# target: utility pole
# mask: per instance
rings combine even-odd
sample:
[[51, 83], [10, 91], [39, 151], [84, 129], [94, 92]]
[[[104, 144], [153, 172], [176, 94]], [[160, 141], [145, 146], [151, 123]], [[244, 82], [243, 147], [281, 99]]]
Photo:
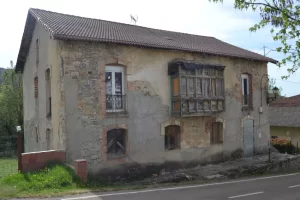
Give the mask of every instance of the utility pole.
[[265, 57], [266, 55], [265, 51], [266, 47], [266, 46], [263, 46], [264, 54]]

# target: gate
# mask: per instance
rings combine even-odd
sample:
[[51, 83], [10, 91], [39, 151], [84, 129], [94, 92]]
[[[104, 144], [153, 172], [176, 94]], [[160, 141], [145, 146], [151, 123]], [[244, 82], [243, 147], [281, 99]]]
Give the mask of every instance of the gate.
[[17, 134], [14, 135], [0, 135], [0, 179], [8, 175], [19, 172], [18, 171], [18, 154], [17, 149], [18, 145], [17, 138], [18, 138]]
[[254, 155], [254, 121], [251, 119], [247, 119], [245, 120], [244, 121], [244, 128], [243, 132], [244, 138], [243, 137], [244, 145], [244, 156], [246, 157], [250, 157]]

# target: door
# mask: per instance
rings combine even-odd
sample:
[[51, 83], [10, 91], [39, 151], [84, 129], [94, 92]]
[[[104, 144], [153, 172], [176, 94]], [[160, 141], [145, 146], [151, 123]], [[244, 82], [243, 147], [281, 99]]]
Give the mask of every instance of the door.
[[254, 155], [254, 123], [252, 119], [247, 119], [245, 120], [244, 121], [244, 140], [243, 138], [244, 144], [244, 156], [246, 157], [250, 157]]

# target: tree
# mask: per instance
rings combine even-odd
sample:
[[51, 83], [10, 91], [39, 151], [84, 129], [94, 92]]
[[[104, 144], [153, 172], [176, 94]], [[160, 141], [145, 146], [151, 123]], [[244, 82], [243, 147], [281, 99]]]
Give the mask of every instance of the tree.
[[[268, 91], [269, 93], [273, 93], [272, 89], [273, 91], [273, 89], [276, 85], [276, 79], [274, 78], [270, 78], [268, 81]], [[282, 87], [277, 88], [280, 90], [278, 92], [279, 96], [282, 96], [282, 91], [283, 91]]]
[[19, 125], [23, 126], [23, 99], [22, 78], [22, 74], [17, 74], [13, 68], [3, 70], [2, 79], [2, 83], [0, 87], [0, 135], [12, 135], [16, 130], [16, 126]]
[[[234, 4], [234, 8], [241, 10], [251, 9], [260, 13], [260, 21], [249, 29], [252, 33], [260, 29], [265, 28], [268, 24], [271, 28], [270, 31], [272, 35], [274, 41], [278, 41], [282, 44], [276, 48], [277, 52], [283, 53], [284, 57], [278, 64], [279, 67], [288, 63], [288, 62], [293, 65], [287, 69], [289, 75], [281, 77], [286, 79], [290, 75], [298, 70], [300, 66], [300, 40], [299, 42], [300, 31], [299, 27], [300, 23], [300, 0], [266, 0], [262, 1], [258, 0], [235, 0]], [[223, 2], [223, 0], [208, 0], [214, 2]]]

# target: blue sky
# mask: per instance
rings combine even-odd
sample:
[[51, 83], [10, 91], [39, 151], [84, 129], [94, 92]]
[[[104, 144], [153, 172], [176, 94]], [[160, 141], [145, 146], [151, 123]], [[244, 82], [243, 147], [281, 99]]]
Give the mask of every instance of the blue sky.
[[[252, 51], [263, 53], [263, 46], [273, 49], [278, 46], [272, 39], [268, 28], [259, 31], [255, 33], [250, 33], [249, 28], [255, 23], [259, 21], [259, 15], [250, 11], [243, 12], [233, 9], [233, 0], [226, 0], [224, 4], [209, 3], [208, 0], [187, 0], [183, 1], [173, 0], [154, 0], [150, 1], [132, 0], [84, 0], [49, 0], [45, 1], [37, 0], [11, 0], [1, 4], [0, 21], [1, 26], [0, 39], [0, 67], [8, 67], [10, 60], [16, 61], [23, 32], [28, 9], [32, 7], [70, 14], [126, 23], [130, 23], [130, 14], [137, 15], [138, 19], [137, 25], [155, 28], [201, 35], [211, 36]], [[300, 80], [296, 78], [300, 71], [292, 76], [286, 81], [281, 80], [281, 76], [286, 74], [286, 67], [280, 68], [270, 63], [268, 67], [270, 77], [276, 78], [276, 85], [283, 88], [283, 93], [287, 96], [292, 96], [300, 93]], [[271, 51], [268, 56], [278, 60], [282, 58], [281, 54]]]

